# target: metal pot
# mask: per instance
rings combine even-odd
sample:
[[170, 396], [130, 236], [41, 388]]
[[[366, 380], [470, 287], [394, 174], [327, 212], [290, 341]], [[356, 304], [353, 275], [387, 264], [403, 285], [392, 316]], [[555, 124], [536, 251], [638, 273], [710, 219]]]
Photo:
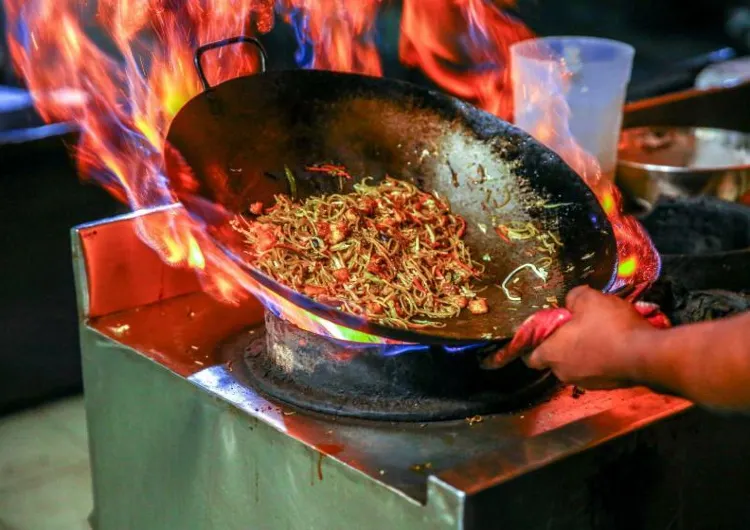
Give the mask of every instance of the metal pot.
[[749, 202], [750, 196], [750, 135], [740, 132], [721, 129], [700, 127], [660, 127], [630, 128], [622, 132], [618, 156], [618, 183], [626, 193], [650, 207], [659, 196], [676, 197], [688, 197], [706, 195], [713, 196], [729, 201]]

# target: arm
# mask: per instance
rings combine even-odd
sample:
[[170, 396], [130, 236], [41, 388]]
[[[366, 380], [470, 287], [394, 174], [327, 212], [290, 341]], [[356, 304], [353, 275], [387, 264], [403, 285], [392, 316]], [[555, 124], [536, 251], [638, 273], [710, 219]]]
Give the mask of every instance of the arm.
[[590, 388], [608, 388], [641, 384], [675, 393], [709, 407], [750, 411], [750, 313], [725, 319], [664, 330], [654, 329], [626, 302], [587, 288], [578, 288], [571, 292], [566, 303], [573, 316], [572, 320], [557, 331], [527, 358], [527, 363], [534, 368], [551, 368], [561, 380]]
[[633, 379], [653, 387], [666, 389], [699, 403], [718, 408], [750, 411], [750, 312], [725, 319], [652, 332], [652, 344], [642, 342], [636, 352], [636, 361], [633, 367]]

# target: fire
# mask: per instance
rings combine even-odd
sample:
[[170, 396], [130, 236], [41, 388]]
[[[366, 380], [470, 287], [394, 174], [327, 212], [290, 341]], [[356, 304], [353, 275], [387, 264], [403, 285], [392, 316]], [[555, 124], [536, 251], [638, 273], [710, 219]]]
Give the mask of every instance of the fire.
[[622, 278], [630, 278], [636, 271], [638, 267], [638, 258], [635, 256], [629, 256], [620, 261], [618, 268], [618, 275]]
[[[5, 0], [9, 48], [15, 65], [31, 92], [38, 111], [47, 120], [76, 122], [82, 133], [76, 151], [80, 174], [96, 180], [135, 211], [172, 205], [178, 202], [164, 175], [165, 138], [170, 122], [183, 105], [203, 89], [193, 64], [194, 51], [200, 45], [238, 35], [260, 35], [272, 30], [276, 17], [292, 26], [298, 45], [296, 60], [301, 67], [382, 75], [382, 67], [376, 43], [375, 21], [384, 1], [380, 0], [101, 0]], [[511, 118], [509, 45], [532, 36], [531, 31], [505, 11], [512, 0], [404, 0], [399, 50], [404, 65], [421, 68], [438, 86], [504, 118]], [[305, 329], [351, 341], [380, 342], [384, 339], [341, 328], [303, 311], [252, 281], [240, 268], [214, 246], [202, 225], [179, 207], [169, 207], [168, 221], [156, 225], [139, 218], [139, 234], [170, 264], [196, 269], [207, 291], [227, 302], [237, 302], [251, 291], [271, 307]], [[240, 44], [207, 52], [204, 64], [207, 78], [213, 84], [257, 71], [257, 52]], [[616, 227], [623, 256], [634, 256], [632, 262], [621, 261], [621, 275], [638, 277], [644, 257], [639, 253], [638, 226], [620, 218], [616, 189], [602, 200]], [[596, 172], [584, 154], [572, 147], [566, 150], [566, 159], [596, 189]], [[547, 139], [570, 137], [558, 134], [560, 124], [551, 120], [547, 131], [537, 131]], [[187, 173], [184, 184], [191, 185]]]
[[504, 119], [510, 119], [512, 115], [512, 97], [510, 81], [509, 56], [509, 46], [534, 35], [528, 28], [503, 10], [516, 4], [511, 0], [493, 2], [485, 0], [404, 0], [399, 48], [401, 61], [406, 65], [420, 68], [436, 83], [446, 91], [471, 102]]
[[377, 19], [377, 12], [382, 0], [359, 0], [355, 3], [338, 0], [287, 0], [281, 2], [280, 11], [285, 21], [293, 26], [299, 47], [296, 56], [297, 63], [304, 68], [309, 68], [357, 73], [375, 76], [383, 75], [380, 58], [376, 45], [374, 23]]
[[[542, 106], [546, 110], [537, 130], [530, 131], [535, 137], [556, 152], [584, 179], [594, 192], [611, 223], [617, 244], [618, 263], [617, 278], [611, 289], [613, 291], [628, 285], [643, 287], [651, 284], [658, 277], [660, 266], [660, 258], [644, 228], [635, 218], [623, 215], [620, 192], [614, 184], [603, 178], [600, 166], [596, 158], [583, 150], [577, 143], [565, 126], [550, 126], [550, 122], [565, 122], [568, 111], [564, 98], [548, 94]], [[545, 92], [550, 88], [546, 87]]]
[[525, 83], [516, 99], [532, 107], [539, 116], [530, 134], [560, 155], [566, 163], [578, 173], [593, 191], [611, 223], [617, 243], [618, 264], [617, 277], [610, 290], [615, 291], [628, 285], [635, 287], [636, 294], [656, 280], [661, 265], [659, 256], [648, 235], [637, 220], [622, 213], [621, 194], [610, 178], [605, 178], [597, 158], [583, 149], [577, 142], [570, 129], [571, 110], [565, 98], [572, 75], [564, 59], [556, 60], [546, 56], [545, 68], [536, 74], [540, 77], [537, 83]]

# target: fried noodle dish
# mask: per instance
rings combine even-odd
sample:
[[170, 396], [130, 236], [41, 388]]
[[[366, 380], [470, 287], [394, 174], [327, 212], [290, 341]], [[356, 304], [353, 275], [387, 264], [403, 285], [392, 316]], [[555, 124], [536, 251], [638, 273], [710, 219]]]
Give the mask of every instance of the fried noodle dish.
[[253, 204], [248, 216], [236, 216], [231, 226], [242, 235], [247, 245], [248, 262], [275, 280], [320, 302], [392, 327], [411, 328], [442, 327], [440, 320], [457, 316], [464, 308], [473, 314], [487, 313], [487, 300], [477, 296], [478, 292], [472, 285], [484, 271], [484, 266], [473, 260], [462, 239], [466, 230], [466, 220], [450, 211], [449, 203], [437, 196], [420, 191], [410, 183], [388, 177], [378, 185], [368, 178], [354, 185], [354, 193], [312, 197], [297, 203], [284, 194], [276, 196], [274, 205], [266, 209], [259, 203]]

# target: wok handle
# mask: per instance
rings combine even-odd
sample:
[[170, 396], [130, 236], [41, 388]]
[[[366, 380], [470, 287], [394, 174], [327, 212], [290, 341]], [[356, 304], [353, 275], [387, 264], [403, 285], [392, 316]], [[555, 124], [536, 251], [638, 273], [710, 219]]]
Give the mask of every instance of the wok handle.
[[243, 36], [236, 36], [202, 45], [196, 49], [194, 57], [194, 64], [201, 82], [205, 91], [209, 91], [212, 87], [206, 77], [202, 63], [202, 58], [205, 52], [233, 44], [239, 43], [252, 44], [258, 49], [261, 59], [261, 73], [265, 73], [268, 60], [267, 52], [259, 40], [255, 38]]

